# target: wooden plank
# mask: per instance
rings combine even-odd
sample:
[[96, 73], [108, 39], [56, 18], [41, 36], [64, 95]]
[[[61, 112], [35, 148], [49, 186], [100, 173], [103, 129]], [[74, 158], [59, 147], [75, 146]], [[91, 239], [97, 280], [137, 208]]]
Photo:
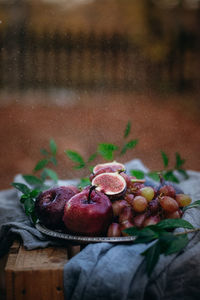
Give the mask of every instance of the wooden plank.
[[5, 300], [6, 295], [6, 291], [5, 276], [5, 266], [7, 261], [8, 255], [6, 255], [1, 258], [0, 259], [0, 300]]
[[64, 265], [68, 260], [67, 248], [50, 247], [48, 248], [29, 251], [25, 250], [24, 247], [15, 244], [15, 247], [11, 247], [5, 270], [6, 278], [6, 286], [7, 300], [41, 300], [52, 299], [50, 300], [64, 300], [63, 289], [63, 269]]

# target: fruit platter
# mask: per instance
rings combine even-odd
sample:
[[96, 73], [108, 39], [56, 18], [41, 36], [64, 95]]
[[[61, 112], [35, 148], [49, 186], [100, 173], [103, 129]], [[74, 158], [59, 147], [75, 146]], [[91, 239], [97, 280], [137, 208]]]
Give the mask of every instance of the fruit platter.
[[121, 163], [115, 161], [106, 163], [97, 164], [90, 175], [90, 185], [80, 189], [75, 186], [70, 185], [53, 187], [42, 192], [37, 197], [35, 203], [35, 212], [39, 221], [36, 224], [36, 228], [43, 233], [52, 237], [68, 240], [80, 243], [105, 242], [130, 242], [135, 240], [134, 236], [128, 235], [127, 229], [132, 228], [141, 229], [147, 226], [154, 225], [165, 219], [179, 219], [182, 217], [184, 208], [191, 203], [191, 199], [189, 195], [184, 194], [171, 183], [165, 182], [161, 177], [160, 185], [156, 187], [147, 183], [144, 179], [138, 179], [127, 174], [125, 166]]

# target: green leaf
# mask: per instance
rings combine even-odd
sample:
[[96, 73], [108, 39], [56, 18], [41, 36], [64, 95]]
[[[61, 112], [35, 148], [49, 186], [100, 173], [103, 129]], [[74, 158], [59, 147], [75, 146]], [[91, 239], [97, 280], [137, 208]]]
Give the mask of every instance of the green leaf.
[[131, 175], [136, 177], [138, 179], [143, 179], [145, 175], [145, 173], [143, 171], [139, 170], [130, 170]]
[[33, 198], [37, 197], [41, 191], [42, 190], [38, 190], [34, 189], [30, 192], [30, 197]]
[[84, 178], [81, 178], [79, 183], [78, 186], [79, 188], [83, 188], [87, 186], [91, 185], [91, 183], [88, 177]]
[[35, 186], [42, 185], [43, 183], [43, 181], [39, 178], [33, 175], [26, 174], [28, 175], [23, 175], [24, 180], [29, 184]]
[[175, 169], [180, 169], [181, 166], [185, 163], [185, 159], [182, 159], [179, 153], [177, 151], [175, 155], [176, 155], [176, 162]]
[[131, 227], [126, 229], [122, 231], [132, 236], [136, 236], [136, 241], [135, 239], [134, 243], [147, 243], [157, 238], [158, 238], [159, 234], [155, 231], [148, 227], [142, 228], [144, 229], [139, 229], [135, 227]]
[[113, 152], [119, 149], [118, 148], [116, 145], [115, 145], [107, 143], [102, 143], [98, 145], [98, 153], [102, 156], [107, 160], [113, 160]]
[[24, 194], [29, 194], [30, 190], [28, 186], [22, 183], [13, 182], [12, 185], [14, 187], [20, 191]]
[[74, 151], [70, 150], [66, 150], [65, 153], [68, 157], [68, 158], [72, 160], [73, 162], [78, 163], [78, 165], [74, 167], [77, 168], [81, 168], [85, 166], [85, 163], [83, 157], [78, 153]]
[[36, 165], [34, 169], [34, 171], [38, 171], [42, 169], [48, 164], [49, 160], [45, 159], [41, 160], [36, 164]]
[[189, 176], [187, 173], [184, 169], [178, 169], [177, 171], [182, 175], [183, 175], [186, 180], [187, 178], [188, 180]]
[[160, 176], [159, 178], [158, 172], [151, 172], [147, 173], [147, 176], [156, 181], [160, 181]]
[[30, 195], [29, 194], [25, 194], [21, 196], [20, 201], [22, 203], [24, 203], [27, 198], [30, 198]]
[[158, 240], [156, 243], [152, 245], [152, 246], [142, 253], [143, 257], [144, 255], [146, 259], [146, 267], [148, 276], [150, 276], [155, 266], [159, 259], [160, 253], [160, 244]]
[[27, 198], [24, 203], [25, 212], [28, 216], [29, 215], [33, 212], [35, 207], [35, 203], [32, 198]]
[[34, 224], [36, 224], [38, 218], [37, 217], [35, 213], [35, 211], [31, 212], [33, 213], [30, 213], [31, 218]]
[[52, 139], [51, 139], [49, 144], [51, 152], [55, 157], [57, 150], [57, 146], [54, 140]]
[[58, 177], [56, 172], [51, 169], [47, 168], [45, 168], [44, 171], [47, 177], [50, 177], [53, 181], [57, 182], [58, 181]]
[[134, 139], [136, 140], [132, 140], [125, 144], [123, 148], [122, 149], [120, 154], [122, 155], [125, 154], [128, 149], [133, 149], [138, 143], [138, 139]]
[[56, 167], [57, 163], [57, 160], [54, 156], [50, 158], [50, 160]]
[[168, 235], [160, 237], [160, 242], [164, 244], [165, 244], [164, 250], [162, 252], [166, 255], [170, 255], [174, 253], [180, 252], [188, 243], [189, 241], [187, 235], [188, 234], [185, 234], [177, 236], [171, 234], [171, 237], [168, 236]]
[[161, 151], [161, 153], [163, 161], [163, 162], [165, 169], [168, 165], [169, 160], [165, 152], [163, 151]]
[[179, 183], [179, 182], [178, 178], [174, 175], [172, 170], [168, 170], [170, 171], [166, 171], [163, 175], [163, 176], [165, 180], [177, 183]]
[[45, 156], [48, 156], [49, 154], [49, 152], [45, 149], [40, 149], [41, 154]]
[[91, 174], [92, 173], [93, 173], [94, 166], [90, 166], [88, 167]]
[[197, 200], [187, 206], [183, 207], [182, 211], [184, 212], [188, 209], [192, 208], [196, 208], [200, 206], [200, 200]]
[[128, 123], [127, 122], [126, 127], [124, 133], [124, 138], [127, 138], [130, 133], [131, 127], [131, 123], [129, 120]]
[[153, 226], [157, 226], [155, 227], [162, 229], [166, 229], [181, 228], [179, 227], [183, 228], [192, 229], [194, 228], [192, 224], [191, 224], [187, 221], [183, 219], [165, 219], [161, 221], [155, 225], [151, 225]]
[[87, 162], [89, 163], [94, 160], [97, 156], [98, 154], [97, 153], [93, 153], [89, 158]]

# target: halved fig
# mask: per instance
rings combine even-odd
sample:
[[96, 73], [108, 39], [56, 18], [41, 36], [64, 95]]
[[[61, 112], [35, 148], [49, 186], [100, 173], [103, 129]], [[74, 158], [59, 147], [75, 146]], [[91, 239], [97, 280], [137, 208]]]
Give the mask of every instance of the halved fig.
[[107, 195], [110, 196], [121, 196], [126, 190], [126, 182], [124, 178], [119, 174], [116, 172], [114, 173], [103, 173], [96, 176], [92, 181], [92, 186], [96, 186], [96, 190], [103, 192]]
[[125, 171], [125, 166], [121, 163], [119, 163], [115, 161], [111, 162], [101, 164], [97, 164], [93, 169], [93, 173], [96, 174], [100, 169], [109, 167], [113, 169], [112, 170], [115, 172], [124, 170], [122, 171]]

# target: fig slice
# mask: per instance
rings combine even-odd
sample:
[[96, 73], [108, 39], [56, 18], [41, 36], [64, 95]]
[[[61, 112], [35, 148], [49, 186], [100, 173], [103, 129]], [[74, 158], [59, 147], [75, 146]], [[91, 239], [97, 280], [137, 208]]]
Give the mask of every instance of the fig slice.
[[103, 173], [96, 176], [92, 181], [92, 186], [96, 186], [96, 190], [103, 192], [107, 195], [110, 196], [118, 195], [123, 193], [126, 189], [126, 182], [125, 180], [119, 173], [115, 172], [116, 173], [106, 172], [108, 173]]
[[96, 174], [100, 169], [109, 167], [113, 169], [112, 170], [115, 172], [120, 171], [122, 170], [125, 171], [125, 166], [121, 163], [119, 163], [115, 161], [111, 162], [101, 164], [97, 164], [93, 169], [93, 173]]

